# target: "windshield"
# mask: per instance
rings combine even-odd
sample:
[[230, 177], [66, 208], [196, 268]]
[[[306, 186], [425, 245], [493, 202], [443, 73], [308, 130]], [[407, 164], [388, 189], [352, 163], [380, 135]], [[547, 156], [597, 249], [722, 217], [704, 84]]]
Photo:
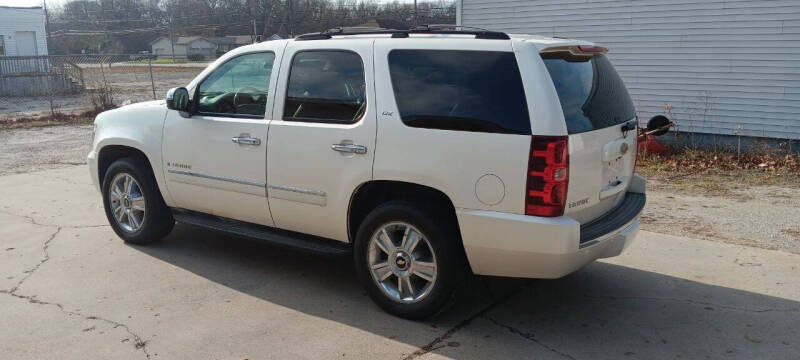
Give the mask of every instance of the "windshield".
[[621, 78], [605, 55], [594, 56], [590, 60], [578, 61], [570, 61], [559, 57], [548, 58], [543, 55], [543, 59], [552, 79], [560, 100], [569, 134], [596, 130], [623, 123], [635, 118], [635, 107]]

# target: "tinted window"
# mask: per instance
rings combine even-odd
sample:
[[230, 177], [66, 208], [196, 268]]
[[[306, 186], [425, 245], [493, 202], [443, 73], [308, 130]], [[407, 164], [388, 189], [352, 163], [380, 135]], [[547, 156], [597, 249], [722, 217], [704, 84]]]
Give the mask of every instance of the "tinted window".
[[402, 120], [407, 126], [438, 129], [518, 134], [531, 134], [530, 123], [525, 94], [514, 53], [504, 52], [494, 52], [435, 50], [394, 50], [389, 55], [390, 72], [396, 100]]
[[292, 61], [288, 85], [287, 95], [283, 120], [298, 121], [346, 123], [353, 123], [359, 120], [365, 109], [366, 104], [364, 71], [360, 56], [352, 52], [338, 51], [310, 51], [297, 53]]
[[584, 61], [570, 61], [560, 58], [548, 58], [544, 59], [545, 64], [555, 85], [566, 121], [569, 134], [595, 130], [623, 123], [635, 118], [635, 110], [632, 101], [622, 80], [605, 55], [600, 55]]
[[264, 117], [269, 85], [274, 59], [274, 53], [254, 53], [233, 58], [220, 66], [209, 75], [198, 87], [198, 112], [213, 115], [232, 115], [263, 118]]

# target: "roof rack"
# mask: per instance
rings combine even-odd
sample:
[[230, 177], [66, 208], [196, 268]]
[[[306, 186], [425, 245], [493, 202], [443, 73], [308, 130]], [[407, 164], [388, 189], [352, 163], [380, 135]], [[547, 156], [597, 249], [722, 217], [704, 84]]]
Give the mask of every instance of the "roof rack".
[[510, 39], [508, 35], [502, 32], [491, 31], [485, 29], [458, 25], [444, 24], [430, 24], [417, 26], [406, 30], [380, 28], [358, 27], [341, 27], [333, 28], [323, 32], [303, 34], [295, 38], [299, 41], [308, 40], [319, 40], [330, 39], [334, 36], [348, 35], [391, 34], [393, 38], [408, 38], [410, 34], [446, 34], [469, 35], [475, 35], [476, 39], [506, 40]]

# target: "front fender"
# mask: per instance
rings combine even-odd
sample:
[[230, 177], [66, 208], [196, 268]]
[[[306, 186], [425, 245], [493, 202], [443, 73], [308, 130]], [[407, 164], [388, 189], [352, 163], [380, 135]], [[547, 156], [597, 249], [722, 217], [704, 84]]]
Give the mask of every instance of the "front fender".
[[167, 110], [164, 101], [152, 101], [132, 105], [104, 112], [97, 116], [95, 123], [95, 133], [92, 150], [92, 154], [99, 158], [104, 147], [111, 146], [126, 146], [137, 150], [145, 155], [152, 169], [160, 191], [165, 202], [170, 206], [173, 202], [166, 185], [165, 175], [163, 171], [162, 150], [163, 128]]

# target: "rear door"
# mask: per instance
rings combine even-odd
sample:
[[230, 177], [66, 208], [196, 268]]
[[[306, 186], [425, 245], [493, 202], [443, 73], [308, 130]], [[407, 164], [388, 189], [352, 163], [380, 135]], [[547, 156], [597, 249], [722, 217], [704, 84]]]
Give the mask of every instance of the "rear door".
[[276, 227], [339, 240], [347, 241], [347, 214], [351, 195], [359, 185], [372, 179], [372, 168], [376, 135], [376, 118], [372, 71], [373, 65], [373, 42], [362, 39], [338, 39], [328, 40], [291, 41], [286, 49], [276, 96], [276, 106], [269, 127], [267, 174], [269, 204]]
[[[634, 171], [636, 151], [635, 111], [633, 103], [624, 84], [601, 48], [571, 46], [568, 51], [543, 51], [541, 55], [559, 98], [569, 136], [569, 184], [565, 214], [583, 223], [589, 222], [614, 208], [624, 197]], [[630, 130], [625, 130], [625, 125], [630, 126]]]

